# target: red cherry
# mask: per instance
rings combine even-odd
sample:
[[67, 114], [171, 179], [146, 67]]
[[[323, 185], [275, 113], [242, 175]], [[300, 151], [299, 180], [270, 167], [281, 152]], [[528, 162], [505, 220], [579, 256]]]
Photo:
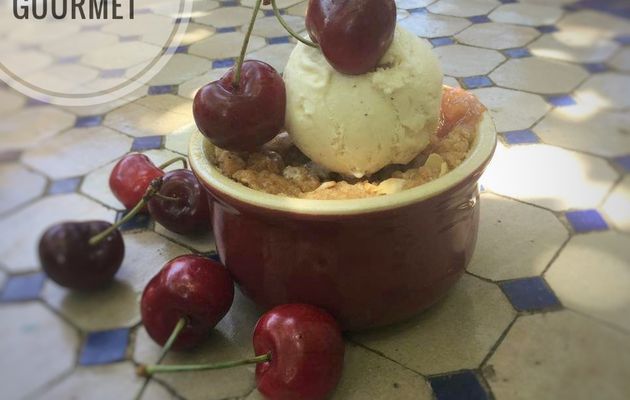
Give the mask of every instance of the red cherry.
[[322, 309], [307, 304], [286, 304], [274, 308], [260, 318], [254, 330], [253, 341], [256, 355], [271, 354], [271, 360], [257, 365], [256, 370], [257, 389], [268, 399], [279, 400], [316, 400], [328, 398], [340, 380], [344, 357], [344, 344], [339, 325], [333, 317]]
[[280, 132], [284, 125], [286, 98], [284, 82], [281, 77], [273, 67], [261, 61], [253, 60], [246, 60], [242, 65], [240, 81], [237, 88], [233, 84], [235, 69], [231, 69], [218, 80], [207, 84], [198, 91], [193, 101], [193, 114], [198, 128], [212, 143], [221, 148], [233, 151], [250, 151], [255, 149], [273, 138]]
[[115, 166], [110, 174], [109, 185], [112, 192], [115, 196], [127, 209], [131, 209], [140, 201], [152, 180], [156, 178], [164, 175], [164, 171], [157, 167], [153, 163], [146, 155], [138, 153], [130, 153], [121, 158]]
[[393, 39], [396, 22], [396, 6], [394, 0], [310, 0], [308, 5], [305, 23], [311, 39], [319, 44], [323, 54], [333, 68], [342, 73], [356, 75], [365, 73], [374, 69], [389, 47]]
[[206, 339], [211, 329], [220, 321], [230, 308], [233, 300], [234, 292], [233, 282], [225, 267], [214, 261], [197, 255], [184, 255], [170, 261], [153, 277], [144, 290], [141, 301], [141, 314], [143, 323], [148, 333], [152, 339], [161, 345], [165, 344], [180, 319], [185, 318], [186, 324], [174, 343], [173, 348], [179, 350], [192, 348]]
[[103, 287], [112, 281], [122, 262], [124, 255], [124, 244], [120, 231], [115, 230], [94, 245], [89, 243], [90, 238], [108, 229], [112, 224], [105, 221], [88, 221], [84, 222], [67, 222], [55, 224], [47, 229], [40, 239], [38, 248], [41, 265], [48, 277], [60, 285], [68, 288], [87, 291]]
[[171, 231], [184, 234], [206, 231], [210, 229], [210, 215], [208, 199], [204, 189], [192, 172], [186, 169], [179, 169], [165, 173], [158, 195], [151, 197], [148, 203], [148, 208], [151, 215], [155, 220]]

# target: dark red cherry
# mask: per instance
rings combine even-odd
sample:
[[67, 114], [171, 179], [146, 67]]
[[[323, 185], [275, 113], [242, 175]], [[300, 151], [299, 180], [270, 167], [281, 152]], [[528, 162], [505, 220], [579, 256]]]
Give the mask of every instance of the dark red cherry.
[[157, 195], [152, 196], [148, 202], [148, 208], [151, 215], [156, 221], [171, 231], [182, 234], [196, 233], [210, 230], [210, 215], [208, 198], [202, 186], [192, 172], [186, 169], [179, 169], [168, 172], [164, 175], [163, 180]]
[[124, 255], [124, 242], [119, 231], [115, 230], [96, 244], [89, 244], [90, 238], [104, 231], [113, 225], [105, 221], [87, 221], [85, 222], [66, 222], [56, 224], [47, 229], [40, 239], [38, 248], [40, 261], [43, 269], [50, 279], [62, 286], [73, 289], [85, 291], [100, 288], [111, 282], [122, 262]]
[[156, 178], [164, 175], [164, 172], [153, 163], [146, 155], [138, 153], [130, 153], [121, 158], [112, 170], [109, 180], [109, 185], [112, 192], [115, 196], [127, 209], [131, 209], [140, 201], [152, 180]]
[[309, 0], [306, 16], [306, 28], [312, 40], [318, 43], [325, 57], [334, 69], [342, 73], [354, 75], [362, 74], [373, 70], [388, 49], [393, 39], [396, 22], [396, 6], [394, 0]]
[[197, 345], [206, 339], [211, 329], [223, 318], [230, 308], [233, 300], [234, 292], [233, 282], [226, 268], [217, 262], [210, 259], [194, 255], [184, 255], [169, 261], [151, 280], [145, 288], [141, 301], [141, 314], [143, 323], [149, 335], [160, 345], [164, 345], [180, 319], [185, 318], [186, 324], [173, 344], [173, 348], [177, 350], [189, 349]]
[[344, 343], [339, 325], [329, 313], [317, 307], [305, 304], [286, 304], [274, 308], [263, 315], [259, 320], [254, 330], [253, 343], [256, 355], [271, 354], [271, 359], [256, 366], [257, 389], [268, 399], [281, 400], [322, 400], [328, 398], [339, 382], [342, 372], [344, 356]]
[[261, 61], [253, 60], [248, 60], [243, 63], [238, 87], [234, 87], [233, 83], [235, 72], [234, 68], [230, 69], [223, 77], [204, 86], [196, 94], [193, 104], [193, 115], [198, 128], [213, 144], [221, 148], [233, 151], [250, 151], [255, 149], [275, 137], [283, 128], [285, 115], [286, 97], [284, 82], [282, 78], [273, 67]]

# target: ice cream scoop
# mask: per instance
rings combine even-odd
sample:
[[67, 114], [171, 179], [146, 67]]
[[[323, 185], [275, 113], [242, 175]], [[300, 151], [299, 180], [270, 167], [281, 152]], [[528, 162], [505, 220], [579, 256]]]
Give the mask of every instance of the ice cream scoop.
[[284, 71], [284, 77], [287, 95], [285, 126], [298, 148], [312, 160], [332, 171], [359, 178], [373, 173], [390, 164], [406, 164], [428, 145], [430, 136], [438, 125], [443, 76], [437, 59], [426, 42], [398, 26], [392, 43], [374, 71], [359, 75], [345, 75], [334, 70], [319, 50], [299, 43], [292, 52]]

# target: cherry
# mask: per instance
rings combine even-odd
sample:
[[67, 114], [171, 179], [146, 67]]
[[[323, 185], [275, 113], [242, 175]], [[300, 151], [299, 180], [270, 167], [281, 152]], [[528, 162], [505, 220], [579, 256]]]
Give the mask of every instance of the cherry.
[[199, 232], [210, 229], [210, 215], [208, 199], [204, 189], [192, 172], [186, 169], [178, 169], [165, 174], [157, 194], [148, 199], [148, 208], [152, 217], [162, 225], [171, 231], [183, 234]]
[[328, 398], [340, 380], [344, 357], [344, 344], [339, 325], [332, 316], [322, 309], [306, 304], [286, 304], [274, 308], [261, 316], [254, 330], [253, 343], [257, 356], [248, 359], [214, 364], [192, 365], [141, 365], [138, 370], [139, 375], [150, 376], [157, 373], [196, 371], [228, 368], [241, 365], [256, 364], [256, 378], [258, 389], [263, 396], [272, 400], [322, 400]]
[[39, 256], [44, 272], [54, 281], [60, 285], [68, 288], [87, 291], [102, 287], [111, 282], [122, 262], [124, 255], [124, 243], [119, 230], [112, 230], [97, 243], [91, 244], [92, 237], [112, 227], [111, 223], [104, 221], [87, 221], [85, 222], [67, 222], [55, 224], [46, 230], [39, 241]]
[[150, 337], [158, 343], [163, 346], [180, 320], [184, 319], [185, 323], [172, 345], [173, 349], [182, 350], [192, 348], [206, 339], [210, 331], [223, 317], [228, 311], [232, 304], [234, 293], [234, 286], [231, 278], [225, 267], [210, 259], [194, 255], [184, 255], [169, 261], [148, 283], [142, 295], [141, 304], [141, 314], [143, 323]]
[[132, 208], [140, 201], [151, 181], [156, 178], [164, 175], [164, 171], [153, 164], [153, 163], [146, 155], [138, 153], [130, 153], [121, 158], [114, 167], [110, 175], [109, 182], [110, 189], [117, 199], [128, 209]]
[[333, 68], [342, 73], [354, 75], [362, 74], [374, 70], [392, 42], [396, 23], [396, 6], [394, 0], [309, 0], [305, 21], [307, 30], [311, 39], [319, 44], [323, 54]]
[[212, 143], [221, 148], [233, 151], [251, 151], [275, 137], [283, 128], [285, 115], [286, 97], [284, 82], [282, 78], [274, 68], [264, 62], [255, 60], [243, 61], [240, 81], [235, 85], [235, 68], [231, 69], [218, 80], [207, 84], [198, 91], [193, 101], [193, 114], [198, 128]]

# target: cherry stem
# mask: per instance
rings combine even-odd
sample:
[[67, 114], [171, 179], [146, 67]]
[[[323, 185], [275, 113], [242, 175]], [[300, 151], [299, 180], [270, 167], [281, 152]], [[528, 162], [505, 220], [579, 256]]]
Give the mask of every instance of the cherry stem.
[[266, 362], [271, 360], [271, 353], [260, 355], [252, 358], [235, 361], [224, 362], [211, 364], [185, 365], [141, 365], [138, 369], [138, 373], [143, 376], [150, 376], [159, 373], [171, 373], [184, 372], [199, 371], [223, 369], [239, 366]]
[[240, 81], [242, 65], [244, 61], [245, 55], [248, 45], [249, 41], [258, 13], [260, 9], [262, 0], [256, 0], [253, 13], [244, 39], [239, 57], [237, 61], [236, 70], [232, 84], [234, 88], [238, 88]]
[[[163, 360], [169, 351], [181, 332], [185, 327], [188, 321], [187, 317], [181, 317], [178, 321], [167, 341], [162, 349], [157, 361], [156, 364], [160, 364]], [[138, 391], [134, 399], [139, 400], [142, 396], [149, 382], [150, 382], [151, 376], [147, 375], [142, 385]]]
[[176, 157], [170, 160], [169, 160], [158, 166], [159, 169], [164, 169], [173, 164], [176, 162], [181, 161], [185, 170], [186, 168], [187, 170], [188, 166], [187, 161], [185, 157]]
[[272, 4], [274, 14], [278, 21], [288, 33], [292, 36], [297, 40], [308, 46], [315, 48], [320, 48], [317, 44], [311, 41], [304, 38], [294, 31], [286, 22], [281, 15], [279, 10], [276, 4], [276, 0], [271, 0], [271, 6]]
[[151, 182], [141, 200], [122, 218], [107, 229], [92, 237], [88, 240], [90, 245], [96, 245], [108, 236], [119, 227], [131, 219], [140, 212], [141, 212], [151, 197], [153, 197], [159, 190], [162, 184], [162, 177], [158, 177]]

